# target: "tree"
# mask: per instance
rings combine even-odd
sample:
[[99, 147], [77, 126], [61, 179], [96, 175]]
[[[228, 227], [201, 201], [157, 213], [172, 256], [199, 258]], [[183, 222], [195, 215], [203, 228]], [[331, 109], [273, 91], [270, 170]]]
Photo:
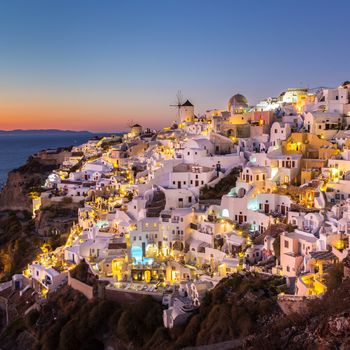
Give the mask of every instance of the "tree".
[[326, 282], [328, 289], [328, 290], [332, 291], [336, 289], [341, 285], [343, 277], [343, 264], [339, 263], [333, 265], [329, 268], [328, 273], [326, 277]]

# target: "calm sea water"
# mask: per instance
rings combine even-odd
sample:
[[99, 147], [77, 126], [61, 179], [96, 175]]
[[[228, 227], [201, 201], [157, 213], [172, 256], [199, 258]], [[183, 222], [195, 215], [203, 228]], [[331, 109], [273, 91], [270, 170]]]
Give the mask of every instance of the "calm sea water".
[[0, 135], [0, 189], [6, 181], [8, 172], [24, 164], [28, 157], [35, 152], [45, 149], [62, 147], [82, 144], [95, 135], [89, 134], [71, 134], [50, 135], [46, 134], [28, 135], [15, 135], [8, 134], [4, 135]]

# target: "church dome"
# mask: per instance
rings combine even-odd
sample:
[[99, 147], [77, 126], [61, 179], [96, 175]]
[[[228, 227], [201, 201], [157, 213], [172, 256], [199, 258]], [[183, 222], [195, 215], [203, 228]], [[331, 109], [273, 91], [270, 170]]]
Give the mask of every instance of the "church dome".
[[230, 98], [228, 102], [228, 109], [229, 111], [241, 108], [247, 108], [248, 106], [248, 101], [245, 96], [244, 96], [240, 94], [236, 94]]

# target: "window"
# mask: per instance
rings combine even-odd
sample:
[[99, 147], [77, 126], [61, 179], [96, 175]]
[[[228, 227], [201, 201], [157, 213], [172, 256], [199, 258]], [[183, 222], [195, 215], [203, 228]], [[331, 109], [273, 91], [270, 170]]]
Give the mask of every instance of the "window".
[[133, 240], [136, 241], [136, 236], [135, 237], [134, 235]]
[[288, 273], [289, 271], [290, 273], [290, 267], [288, 265], [286, 269]]
[[285, 240], [284, 242], [284, 246], [285, 248], [289, 248], [289, 241]]
[[[192, 201], [192, 197], [188, 197], [188, 202], [191, 203]], [[182, 219], [181, 218], [181, 220], [182, 220]]]

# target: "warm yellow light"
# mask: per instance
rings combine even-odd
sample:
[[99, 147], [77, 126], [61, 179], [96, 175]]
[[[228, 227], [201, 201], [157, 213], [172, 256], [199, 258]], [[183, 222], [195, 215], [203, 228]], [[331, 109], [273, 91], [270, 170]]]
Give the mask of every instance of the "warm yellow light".
[[344, 241], [342, 240], [338, 240], [334, 243], [335, 249], [336, 247], [339, 251], [340, 250], [344, 249], [345, 245]]

